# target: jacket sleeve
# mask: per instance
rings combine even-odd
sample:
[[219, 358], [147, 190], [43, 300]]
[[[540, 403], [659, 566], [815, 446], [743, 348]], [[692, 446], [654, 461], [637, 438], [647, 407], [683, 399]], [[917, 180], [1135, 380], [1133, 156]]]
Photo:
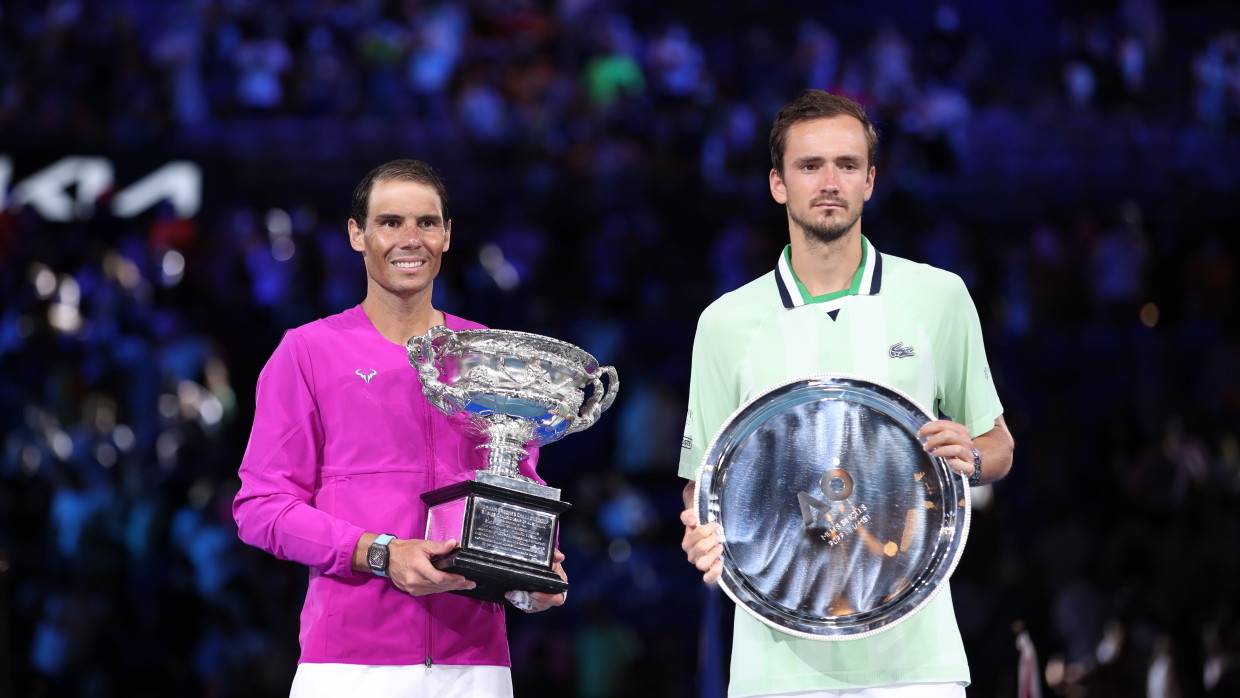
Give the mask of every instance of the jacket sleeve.
[[322, 455], [323, 433], [312, 378], [310, 357], [297, 331], [287, 333], [262, 371], [257, 383], [255, 416], [251, 434], [239, 471], [241, 487], [233, 502], [233, 513], [241, 540], [285, 560], [293, 561], [329, 575], [352, 575], [352, 555], [364, 529], [313, 507], [312, 500], [318, 486]]
[[532, 447], [525, 458], [518, 464], [518, 471], [522, 474], [542, 484], [546, 484], [546, 482], [537, 472], [537, 467], [540, 451], [538, 447]]

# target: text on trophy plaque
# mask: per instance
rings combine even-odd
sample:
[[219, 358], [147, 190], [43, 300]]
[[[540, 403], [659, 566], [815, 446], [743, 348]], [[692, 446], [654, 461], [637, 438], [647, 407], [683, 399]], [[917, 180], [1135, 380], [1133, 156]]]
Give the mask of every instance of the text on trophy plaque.
[[551, 553], [552, 528], [556, 522], [553, 514], [481, 497], [476, 497], [474, 502], [468, 547], [538, 564], [549, 564]]

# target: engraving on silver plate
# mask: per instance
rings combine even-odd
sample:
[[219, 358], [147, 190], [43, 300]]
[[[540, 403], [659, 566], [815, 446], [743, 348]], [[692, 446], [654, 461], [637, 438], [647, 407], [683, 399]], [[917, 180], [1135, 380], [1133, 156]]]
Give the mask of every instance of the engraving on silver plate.
[[466, 547], [532, 563], [545, 565], [550, 564], [555, 515], [521, 506], [476, 496], [473, 504], [469, 539]]
[[619, 385], [617, 372], [612, 366], [600, 366], [593, 356], [574, 345], [537, 334], [502, 330], [473, 330], [453, 331], [438, 325], [425, 334], [411, 339], [406, 344], [411, 364], [417, 369], [425, 396], [438, 409], [479, 441], [479, 447], [488, 450], [488, 468], [481, 473], [489, 474], [488, 481], [557, 500], [560, 491], [543, 486], [519, 474], [518, 465], [532, 447], [545, 445], [590, 427], [614, 402]]
[[742, 406], [727, 420], [708, 449], [699, 478], [696, 504], [700, 521], [719, 521], [727, 532], [720, 585], [739, 606], [760, 621], [789, 634], [823, 641], [859, 638], [894, 626], [928, 603], [947, 581], [962, 552], [970, 520], [970, 492], [943, 459], [926, 455], [915, 433], [931, 416], [907, 396], [886, 386], [849, 376], [823, 375], [792, 381], [761, 394]]

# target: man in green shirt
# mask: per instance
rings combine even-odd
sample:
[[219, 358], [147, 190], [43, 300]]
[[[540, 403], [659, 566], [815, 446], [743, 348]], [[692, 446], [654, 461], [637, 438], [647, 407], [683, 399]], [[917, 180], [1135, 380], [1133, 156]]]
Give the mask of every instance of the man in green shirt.
[[[688, 413], [678, 473], [686, 478], [683, 550], [709, 584], [720, 578], [724, 533], [716, 523], [699, 525], [693, 506], [695, 482], [710, 440], [734, 410], [754, 396], [789, 380], [824, 372], [846, 373], [896, 387], [937, 415], [951, 415], [928, 423], [919, 432], [927, 450], [978, 485], [1001, 479], [1010, 469], [1014, 445], [989, 371], [976, 310], [963, 281], [955, 274], [880, 252], [861, 234], [862, 208], [874, 190], [877, 135], [862, 107], [849, 99], [810, 89], [782, 108], [771, 129], [769, 186], [773, 199], [786, 207], [790, 240], [771, 272], [719, 298], [701, 314], [694, 343]], [[948, 589], [944, 589], [930, 603], [893, 628], [861, 639], [828, 642], [803, 639], [775, 630], [743, 612], [735, 615], [729, 696], [847, 696], [852, 697], [963, 696], [969, 672]]]

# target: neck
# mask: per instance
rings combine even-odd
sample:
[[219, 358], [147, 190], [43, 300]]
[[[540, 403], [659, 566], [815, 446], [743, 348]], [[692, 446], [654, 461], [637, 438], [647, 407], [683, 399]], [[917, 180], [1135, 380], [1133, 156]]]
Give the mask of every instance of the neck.
[[811, 295], [818, 296], [844, 290], [850, 287], [861, 261], [862, 253], [860, 226], [859, 222], [841, 237], [828, 243], [821, 242], [797, 228], [791, 231], [791, 263], [794, 271]]
[[410, 298], [404, 298], [370, 288], [362, 304], [362, 309], [380, 334], [390, 341], [403, 345], [412, 337], [426, 333], [431, 327], [445, 322], [443, 314], [431, 305], [431, 286]]

